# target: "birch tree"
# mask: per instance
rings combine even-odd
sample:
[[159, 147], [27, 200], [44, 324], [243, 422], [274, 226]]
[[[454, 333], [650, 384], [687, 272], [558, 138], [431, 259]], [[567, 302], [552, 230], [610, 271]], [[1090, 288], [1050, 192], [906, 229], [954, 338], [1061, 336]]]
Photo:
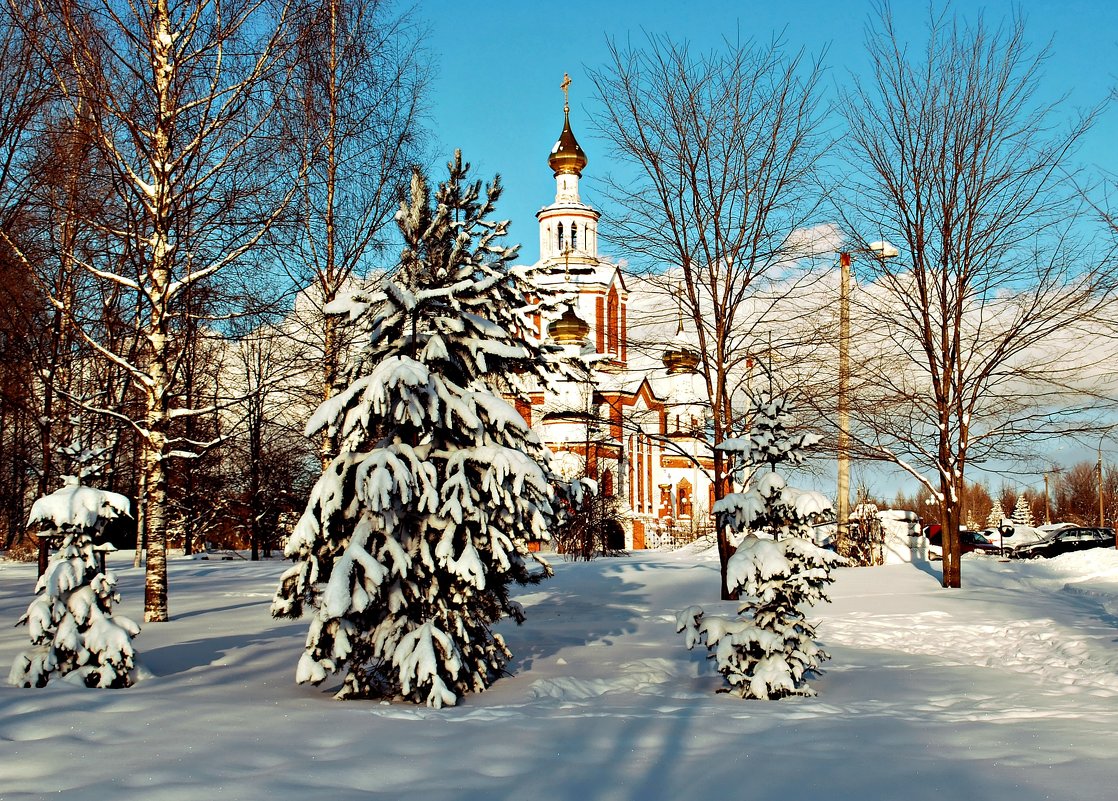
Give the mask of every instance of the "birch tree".
[[[199, 411], [174, 405], [183, 352], [180, 340], [182, 299], [187, 293], [241, 263], [276, 219], [287, 198], [268, 167], [282, 161], [287, 152], [282, 141], [265, 141], [266, 123], [275, 107], [276, 85], [271, 79], [284, 61], [289, 5], [255, 0], [152, 0], [148, 2], [36, 0], [34, 8], [47, 19], [52, 51], [60, 54], [52, 70], [57, 89], [71, 108], [88, 108], [91, 140], [110, 180], [121, 213], [104, 225], [111, 240], [103, 252], [80, 259], [80, 266], [99, 281], [135, 298], [143, 347], [138, 354], [121, 353], [95, 331], [80, 328], [83, 340], [103, 358], [126, 370], [144, 397], [143, 414], [128, 420], [143, 442], [143, 502], [148, 539], [145, 621], [168, 620], [166, 549], [168, 524], [168, 461], [177, 456], [192, 457], [204, 444], [173, 435], [171, 422]], [[77, 319], [63, 298], [52, 297], [52, 303]]]

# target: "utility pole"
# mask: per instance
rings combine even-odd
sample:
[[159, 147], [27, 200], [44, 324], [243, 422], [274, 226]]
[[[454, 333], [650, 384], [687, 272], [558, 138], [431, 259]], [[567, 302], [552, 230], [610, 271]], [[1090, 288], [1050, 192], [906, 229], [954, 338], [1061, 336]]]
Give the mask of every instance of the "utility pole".
[[1105, 527], [1104, 510], [1103, 466], [1102, 458], [1101, 439], [1098, 450], [1097, 472], [1098, 494], [1099, 527]]
[[849, 441], [849, 390], [850, 290], [852, 255], [843, 251], [839, 256], [840, 272], [838, 367], [838, 397], [837, 406], [838, 424], [837, 455], [836, 550], [841, 554], [845, 553], [849, 531], [849, 470], [850, 466]]
[[836, 548], [841, 555], [848, 546], [850, 503], [850, 459], [849, 404], [851, 323], [850, 319], [851, 271], [854, 253], [867, 254], [883, 262], [897, 256], [899, 252], [896, 247], [885, 241], [876, 241], [859, 250], [839, 253], [840, 278], [838, 363], [838, 388], [837, 411], [838, 424], [837, 451]]

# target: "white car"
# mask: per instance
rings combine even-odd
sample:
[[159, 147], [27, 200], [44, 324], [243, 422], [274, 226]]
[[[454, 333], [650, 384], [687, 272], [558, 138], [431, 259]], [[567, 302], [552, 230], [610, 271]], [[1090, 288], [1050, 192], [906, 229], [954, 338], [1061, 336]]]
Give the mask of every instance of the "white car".
[[1013, 524], [1006, 527], [1005, 531], [1001, 533], [995, 530], [989, 537], [994, 543], [1003, 543], [1006, 550], [1046, 540], [1052, 536], [1053, 532], [1039, 528], [1023, 525]]

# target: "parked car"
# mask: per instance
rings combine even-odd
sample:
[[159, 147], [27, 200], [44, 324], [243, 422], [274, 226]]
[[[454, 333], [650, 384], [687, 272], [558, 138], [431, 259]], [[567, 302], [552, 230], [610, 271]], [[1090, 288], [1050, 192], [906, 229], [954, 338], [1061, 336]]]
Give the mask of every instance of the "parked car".
[[1066, 553], [1102, 547], [1115, 547], [1115, 533], [1113, 529], [1097, 527], [1073, 527], [1056, 531], [1043, 541], [1021, 545], [1013, 549], [1010, 555], [1015, 558], [1025, 559], [1032, 558], [1049, 558]]
[[[980, 533], [968, 530], [959, 530], [961, 553], [977, 552], [985, 554], [1002, 555], [1002, 548]], [[942, 534], [938, 527], [926, 535], [929, 543], [929, 550], [934, 556], [942, 557]]]
[[985, 530], [981, 533], [991, 541], [1002, 545], [1007, 553], [1012, 549], [1025, 545], [1045, 541], [1054, 533], [1034, 527], [1008, 523], [1004, 528]]

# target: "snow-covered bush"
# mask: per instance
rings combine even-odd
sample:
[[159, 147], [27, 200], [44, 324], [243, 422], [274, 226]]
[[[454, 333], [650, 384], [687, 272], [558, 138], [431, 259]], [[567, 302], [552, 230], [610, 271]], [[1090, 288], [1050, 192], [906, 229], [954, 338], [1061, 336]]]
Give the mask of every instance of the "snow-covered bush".
[[814, 694], [805, 680], [828, 656], [815, 641], [815, 627], [807, 620], [801, 608], [827, 599], [824, 589], [832, 580], [831, 569], [846, 560], [817, 546], [811, 541], [811, 521], [831, 505], [821, 494], [791, 488], [774, 468], [779, 463], [799, 464], [816, 438], [810, 434], [790, 435], [785, 428], [790, 420], [783, 400], [754, 399], [750, 438], [726, 440], [720, 447], [740, 455], [748, 466], [760, 468], [746, 491], [727, 495], [715, 505], [718, 525], [726, 528], [737, 550], [728, 562], [727, 583], [743, 599], [736, 618], [707, 616], [701, 607], [691, 606], [677, 614], [677, 629], [684, 632], [689, 650], [703, 641], [729, 685], [727, 691], [746, 698], [768, 699]]
[[874, 504], [860, 501], [849, 514], [850, 525], [847, 537], [839, 544], [843, 555], [851, 564], [859, 566], [877, 566], [885, 563], [885, 532], [878, 507]]
[[11, 685], [44, 687], [53, 675], [73, 675], [90, 687], [129, 687], [135, 656], [132, 640], [140, 631], [134, 621], [112, 613], [112, 602], [119, 601], [114, 574], [101, 570], [94, 547], [109, 520], [130, 514], [130, 502], [118, 494], [80, 485], [75, 477], [67, 477], [65, 487], [37, 500], [31, 509], [30, 524], [40, 524], [42, 534], [61, 537], [59, 549], [52, 555], [36, 587], [37, 594], [19, 623], [29, 626], [32, 648], [16, 656], [9, 675]]
[[424, 176], [417, 172], [396, 219], [407, 244], [397, 269], [381, 280], [378, 291], [351, 297], [327, 310], [347, 313], [367, 341], [348, 369], [350, 386], [322, 404], [307, 426], [308, 435], [326, 428], [339, 435], [342, 449], [318, 481], [284, 552], [296, 563], [284, 573], [271, 608], [275, 616], [298, 617], [310, 606], [314, 615], [295, 679], [318, 684], [334, 672], [349, 668], [337, 697], [398, 697], [435, 706], [454, 704], [463, 693], [484, 690], [500, 675], [511, 654], [491, 626], [506, 616], [522, 622], [524, 612], [508, 595], [511, 583], [534, 583], [551, 571], [529, 551], [529, 540], [545, 540], [559, 515], [547, 449], [498, 389], [514, 393], [530, 375], [546, 381], [549, 369], [537, 343], [521, 334], [531, 329], [525, 275], [508, 266], [517, 251], [499, 244], [508, 223], [486, 220], [501, 189], [495, 181], [482, 201], [480, 182], [469, 183], [459, 153], [432, 205]]

